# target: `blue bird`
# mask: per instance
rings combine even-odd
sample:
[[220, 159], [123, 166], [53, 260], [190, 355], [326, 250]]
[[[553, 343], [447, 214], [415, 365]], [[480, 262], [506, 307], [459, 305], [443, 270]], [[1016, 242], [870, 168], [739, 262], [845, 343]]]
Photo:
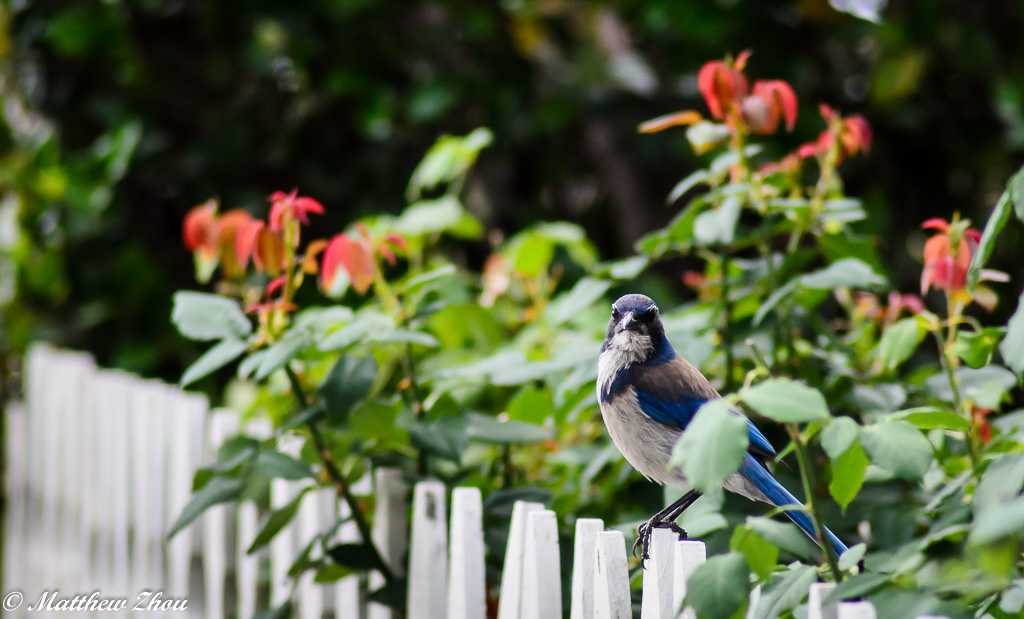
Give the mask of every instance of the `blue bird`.
[[[637, 293], [620, 297], [612, 306], [612, 313], [598, 363], [597, 395], [603, 419], [613, 441], [628, 462], [648, 479], [663, 484], [685, 485], [686, 479], [681, 469], [668, 467], [674, 446], [702, 404], [721, 397], [699, 370], [675, 352], [667, 339], [657, 305], [648, 297]], [[800, 502], [773, 477], [765, 463], [776, 458], [776, 451], [760, 431], [748, 420], [749, 447], [740, 468], [723, 483], [723, 488], [753, 500], [766, 502], [777, 507], [789, 505], [800, 506]], [[674, 521], [701, 495], [697, 490], [691, 490], [639, 527], [634, 553], [640, 545], [644, 561], [648, 558], [649, 539], [653, 528], [670, 528], [685, 538], [686, 534]], [[812, 521], [805, 511], [788, 510], [786, 515], [811, 538], [816, 539]], [[848, 549], [830, 530], [824, 528], [824, 534], [838, 557]]]

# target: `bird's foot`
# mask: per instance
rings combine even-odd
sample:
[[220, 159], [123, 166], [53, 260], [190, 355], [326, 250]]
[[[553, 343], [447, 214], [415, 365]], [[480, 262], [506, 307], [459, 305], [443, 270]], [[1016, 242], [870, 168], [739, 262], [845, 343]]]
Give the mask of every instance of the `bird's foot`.
[[641, 551], [641, 565], [646, 569], [645, 563], [650, 557], [650, 552], [651, 537], [655, 528], [663, 528], [670, 529], [678, 535], [678, 540], [683, 540], [687, 539], [687, 532], [680, 526], [673, 521], [647, 521], [638, 527], [638, 535], [632, 549], [633, 555], [636, 559], [638, 547]]

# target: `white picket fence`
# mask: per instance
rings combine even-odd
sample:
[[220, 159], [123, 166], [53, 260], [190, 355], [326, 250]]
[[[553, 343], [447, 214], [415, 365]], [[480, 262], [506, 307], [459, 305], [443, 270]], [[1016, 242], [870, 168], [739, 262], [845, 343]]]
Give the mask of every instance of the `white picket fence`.
[[[315, 583], [311, 572], [292, 583], [286, 572], [297, 554], [311, 539], [346, 514], [330, 487], [310, 489], [295, 519], [258, 554], [245, 554], [259, 530], [260, 515], [252, 503], [217, 505], [168, 542], [165, 533], [189, 498], [194, 469], [212, 460], [220, 443], [242, 431], [255, 438], [272, 436], [269, 421], [250, 421], [243, 429], [234, 411], [209, 409], [203, 397], [120, 372], [98, 369], [87, 355], [34, 346], [26, 359], [26, 403], [6, 408], [6, 496], [2, 596], [18, 590], [25, 602], [5, 617], [47, 616], [25, 610], [46, 592], [60, 591], [58, 599], [97, 592], [99, 599], [127, 599], [128, 607], [117, 613], [94, 611], [93, 616], [126, 616], [143, 591], [160, 592], [161, 599], [147, 598], [142, 607], [159, 616], [206, 618], [247, 617], [291, 599], [301, 619], [398, 619], [401, 613], [366, 600], [367, 593], [383, 584], [382, 575], [350, 576], [329, 584]], [[487, 616], [481, 495], [477, 488], [455, 488], [449, 500], [443, 483], [418, 482], [412, 490], [411, 525], [407, 500], [409, 490], [398, 470], [380, 469], [352, 490], [358, 495], [376, 494], [372, 536], [392, 570], [408, 577], [407, 619], [483, 619]], [[538, 503], [518, 502], [513, 506], [497, 613], [498, 619], [559, 619], [563, 613], [557, 516]], [[606, 531], [602, 520], [583, 518], [575, 522], [570, 619], [632, 618], [626, 544], [622, 531]], [[641, 619], [696, 617], [690, 608], [680, 614], [689, 575], [706, 560], [705, 546], [698, 541], [677, 541], [671, 531], [656, 530], [643, 581]], [[876, 616], [871, 603], [821, 604], [833, 585], [818, 582], [809, 590], [807, 618], [867, 619]], [[271, 489], [272, 508], [284, 506], [313, 481], [297, 482], [274, 479]], [[359, 542], [356, 526], [349, 521], [336, 530], [334, 542]], [[296, 455], [300, 442], [287, 436], [279, 440], [280, 450]], [[760, 593], [751, 595], [751, 618]]]

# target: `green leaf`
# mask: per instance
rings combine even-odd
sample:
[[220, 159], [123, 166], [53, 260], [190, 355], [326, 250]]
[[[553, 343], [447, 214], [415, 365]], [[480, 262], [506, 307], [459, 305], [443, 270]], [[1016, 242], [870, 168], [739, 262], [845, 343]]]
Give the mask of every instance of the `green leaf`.
[[303, 328], [293, 328], [288, 331], [268, 349], [263, 357], [255, 376], [255, 380], [261, 380], [289, 363], [300, 353], [314, 343], [313, 333]]
[[174, 294], [174, 303], [172, 313], [172, 321], [182, 335], [190, 339], [203, 341], [228, 338], [243, 339], [251, 333], [253, 327], [235, 300], [217, 295], [187, 291], [179, 291]]
[[849, 571], [862, 560], [866, 552], [866, 543], [860, 543], [851, 547], [838, 558], [838, 566], [841, 571]]
[[1024, 293], [1019, 297], [1017, 309], [1009, 320], [1005, 337], [1000, 346], [1000, 352], [1007, 365], [1020, 377], [1024, 372]]
[[410, 201], [415, 200], [423, 191], [432, 189], [443, 183], [451, 182], [464, 176], [476, 160], [481, 150], [493, 143], [493, 133], [485, 127], [479, 127], [465, 136], [445, 135], [438, 139], [427, 152], [412, 174], [406, 195]]
[[317, 422], [326, 415], [326, 411], [321, 404], [316, 404], [305, 409], [286, 419], [279, 429], [280, 433], [295, 427]]
[[280, 478], [288, 480], [299, 480], [315, 477], [309, 464], [291, 456], [272, 449], [264, 449], [259, 451], [253, 469], [253, 473], [262, 475], [271, 478]]
[[725, 142], [728, 138], [730, 134], [729, 129], [724, 125], [706, 121], [702, 121], [687, 128], [686, 132], [686, 136], [696, 154], [702, 154]]
[[964, 418], [949, 411], [937, 407], [925, 406], [897, 412], [887, 418], [892, 421], [901, 420], [910, 423], [922, 430], [929, 430], [938, 429], [958, 431], [965, 431], [969, 430], [969, 424]]
[[536, 442], [552, 438], [553, 433], [545, 427], [519, 421], [500, 421], [492, 417], [467, 412], [466, 417], [468, 424], [465, 429], [468, 439], [501, 444], [506, 443], [519, 443]]
[[867, 263], [855, 258], [846, 258], [836, 262], [821, 270], [806, 274], [799, 278], [799, 284], [805, 288], [824, 290], [830, 290], [842, 287], [852, 287], [861, 288], [885, 284], [885, 278], [877, 274]]
[[732, 243], [735, 235], [735, 230], [741, 209], [741, 204], [737, 196], [728, 196], [717, 208], [700, 213], [694, 221], [693, 233], [695, 242], [700, 245], [707, 246], [719, 243], [728, 244]]
[[981, 268], [991, 255], [995, 244], [995, 239], [1003, 229], [1009, 218], [1012, 204], [1010, 193], [1008, 190], [1002, 193], [995, 207], [986, 224], [977, 250], [973, 255], [967, 276], [967, 284], [969, 289], [973, 291], [979, 280]]
[[915, 318], [907, 318], [894, 323], [885, 330], [879, 346], [880, 357], [887, 368], [895, 368], [912, 355], [925, 335]]
[[276, 608], [257, 612], [253, 615], [252, 619], [287, 619], [292, 616], [293, 608], [293, 602], [289, 599]]
[[785, 378], [771, 378], [751, 387], [742, 389], [739, 394], [746, 404], [763, 416], [785, 423], [807, 422], [829, 419], [829, 412], [824, 398], [819, 391], [801, 383]]
[[687, 592], [684, 604], [691, 605], [700, 617], [712, 619], [728, 619], [747, 602], [750, 590], [749, 573], [746, 560], [742, 554], [732, 552], [725, 555], [711, 557], [707, 562], [697, 568], [687, 581]]
[[468, 213], [454, 196], [446, 195], [434, 200], [423, 200], [410, 205], [393, 225], [394, 231], [406, 237], [417, 237], [445, 232], [455, 232], [455, 236], [462, 238], [477, 238], [482, 230], [481, 223]]
[[848, 450], [856, 441], [859, 436], [860, 426], [850, 417], [835, 417], [822, 432], [820, 441], [823, 449], [831, 460], [835, 460]]
[[368, 396], [378, 370], [375, 358], [371, 355], [360, 357], [343, 354], [325, 377], [318, 390], [319, 395], [324, 404], [329, 417], [339, 418], [349, 413], [354, 406]]
[[461, 456], [468, 442], [468, 437], [466, 432], [467, 422], [463, 417], [443, 417], [427, 423], [417, 422], [409, 426], [409, 433], [414, 447], [428, 452], [434, 455], [457, 463], [461, 461]]
[[1013, 500], [1024, 487], [1024, 454], [1020, 453], [1005, 454], [989, 465], [975, 490], [973, 497], [973, 505], [975, 512], [979, 513], [990, 507]]
[[868, 572], [852, 576], [837, 585], [829, 595], [824, 599], [824, 604], [830, 604], [846, 600], [863, 596], [873, 591], [889, 581], [891, 576], [884, 574]]
[[754, 614], [755, 619], [775, 619], [787, 611], [797, 606], [808, 593], [810, 585], [817, 581], [817, 573], [814, 567], [807, 565], [797, 564], [773, 579], [772, 583], [766, 587]]
[[248, 550], [246, 554], [252, 554], [270, 542], [295, 516], [305, 495], [313, 486], [307, 485], [300, 490], [299, 494], [286, 505], [270, 513]]
[[870, 425], [861, 429], [861, 443], [871, 461], [898, 477], [911, 481], [919, 481], [933, 459], [933, 447], [926, 437], [914, 426], [904, 421], [893, 421]]
[[860, 445], [855, 443], [833, 462], [832, 478], [829, 484], [829, 492], [844, 511], [849, 504], [858, 494], [863, 484], [869, 461]]
[[513, 398], [508, 407], [508, 415], [510, 420], [521, 421], [534, 424], [542, 424], [554, 414], [554, 403], [546, 391], [531, 387], [523, 390]]
[[381, 332], [370, 334], [363, 340], [367, 342], [398, 343], [404, 343], [420, 345], [430, 348], [437, 348], [440, 344], [434, 337], [426, 333], [409, 329], [389, 329]]
[[742, 554], [750, 567], [760, 578], [765, 579], [769, 577], [773, 571], [779, 554], [779, 549], [756, 533], [748, 524], [736, 528], [730, 541], [730, 549]]
[[733, 411], [728, 400], [714, 399], [702, 405], [674, 447], [670, 466], [681, 466], [689, 482], [700, 491], [708, 492], [720, 486], [727, 477], [738, 469], [747, 451], [749, 440], [746, 419]]
[[371, 335], [396, 329], [393, 320], [386, 316], [372, 312], [361, 312], [352, 322], [326, 337], [318, 343], [318, 348], [323, 351], [341, 350], [365, 339]]
[[181, 530], [187, 526], [208, 508], [217, 504], [235, 500], [241, 493], [245, 486], [244, 481], [226, 477], [214, 477], [198, 491], [194, 493], [171, 528], [167, 539], [173, 538]]
[[563, 324], [587, 309], [601, 298], [611, 286], [611, 281], [602, 281], [587, 277], [579, 280], [572, 289], [554, 300], [549, 307], [550, 315], [553, 315], [555, 325]]
[[748, 517], [745, 522], [751, 529], [768, 542], [781, 549], [803, 558], [809, 558], [811, 554], [811, 543], [805, 534], [793, 524], [789, 522], [781, 522], [765, 517]]
[[1007, 186], [1006, 192], [1010, 194], [1010, 198], [1013, 203], [1015, 214], [1020, 221], [1024, 221], [1024, 165], [1010, 179]]
[[666, 200], [666, 204], [670, 205], [680, 198], [690, 189], [700, 183], [707, 183], [709, 176], [707, 170], [702, 169], [698, 169], [683, 179], [673, 187]]
[[208, 350], [187, 368], [180, 381], [179, 386], [185, 387], [222, 367], [242, 354], [247, 348], [246, 342], [239, 339], [228, 338], [221, 341]]
[[972, 368], [979, 368], [987, 364], [991, 359], [996, 346], [1006, 330], [1005, 328], [987, 328], [976, 331], [970, 331], [964, 330], [958, 331], [956, 340], [953, 346], [953, 352], [962, 359]]
[[380, 567], [376, 559], [376, 555], [371, 547], [363, 543], [344, 543], [333, 546], [326, 551], [331, 560], [338, 564], [351, 569], [361, 571], [376, 569]]
[[408, 583], [403, 579], [398, 579], [387, 583], [380, 588], [372, 592], [368, 596], [368, 600], [400, 611], [406, 609], [406, 599], [408, 587]]

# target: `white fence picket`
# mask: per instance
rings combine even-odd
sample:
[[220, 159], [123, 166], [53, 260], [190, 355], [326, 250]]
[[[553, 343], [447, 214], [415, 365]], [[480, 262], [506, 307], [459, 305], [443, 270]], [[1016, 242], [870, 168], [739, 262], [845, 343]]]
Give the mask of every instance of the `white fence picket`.
[[837, 619], [838, 613], [838, 604], [834, 603], [826, 606], [822, 603], [835, 588], [835, 583], [813, 583], [810, 587], [808, 597], [808, 608], [807, 615], [808, 619]]
[[657, 528], [652, 531], [649, 555], [643, 577], [641, 612], [641, 619], [674, 619], [677, 614], [674, 597], [675, 580], [674, 575], [676, 544], [679, 535], [670, 529]]
[[486, 592], [484, 556], [485, 552], [482, 525], [482, 497], [478, 488], [460, 487], [453, 490], [452, 497], [449, 576], [448, 582], [447, 619], [484, 619], [486, 615]]
[[543, 510], [543, 505], [539, 503], [520, 501], [514, 502], [510, 523], [504, 563], [502, 572], [501, 595], [499, 602], [498, 619], [520, 619], [521, 612], [523, 572], [525, 562], [526, 532], [527, 518], [529, 514], [535, 511]]
[[5, 488], [7, 500], [7, 508], [3, 520], [3, 545], [4, 551], [3, 564], [4, 586], [6, 590], [25, 590], [24, 567], [27, 562], [27, 531], [28, 481], [27, 476], [28, 426], [27, 413], [21, 402], [11, 402], [4, 412], [3, 418], [5, 425], [4, 470], [6, 471]]
[[556, 514], [549, 510], [532, 511], [527, 515], [522, 580], [521, 619], [556, 619], [562, 616], [560, 564], [560, 558]]
[[[366, 594], [367, 582], [365, 578], [353, 575], [340, 579], [336, 584], [333, 591], [334, 599], [335, 619], [361, 619], [363, 612], [363, 598]], [[357, 525], [350, 517], [349, 506], [343, 501], [336, 501], [338, 519], [349, 519], [339, 527], [336, 537], [338, 543], [352, 543], [361, 541]], [[362, 496], [370, 493], [372, 489], [371, 478], [365, 475], [362, 479], [352, 485], [351, 490], [355, 496]]]
[[[250, 619], [257, 610], [257, 592], [260, 563], [266, 555], [265, 549], [252, 555], [247, 554], [259, 531], [259, 512], [254, 502], [246, 501], [238, 506], [237, 520], [236, 565], [236, 582], [237, 616], [241, 619]], [[247, 422], [245, 430], [246, 435], [257, 440], [264, 440], [270, 437], [273, 431], [272, 423], [267, 419], [257, 419]]]
[[605, 530], [603, 520], [594, 518], [581, 518], [576, 521], [574, 537], [574, 556], [573, 563], [570, 619], [594, 619], [594, 569], [597, 540], [598, 535]]
[[594, 619], [631, 619], [632, 613], [624, 534], [620, 531], [607, 531], [599, 534], [597, 538], [594, 566]]
[[[375, 471], [374, 481], [376, 500], [372, 536], [373, 540], [386, 563], [396, 575], [403, 575], [402, 561], [408, 545], [407, 487], [403, 479], [401, 470], [381, 468]], [[368, 619], [399, 619], [401, 612], [379, 603], [370, 603]], [[371, 591], [377, 590], [385, 584], [385, 579], [380, 572], [374, 571], [369, 574], [369, 584]]]
[[[706, 547], [703, 542], [688, 540], [675, 542], [673, 575], [675, 583], [673, 590], [673, 608], [677, 609], [681, 607], [687, 591], [687, 580], [698, 567], [706, 562]], [[692, 608], [686, 607], [681, 614], [682, 619], [696, 619], [696, 613]]]
[[[233, 518], [228, 505], [220, 504], [209, 508], [204, 514], [202, 525], [204, 585], [204, 615], [209, 619], [215, 619], [226, 616], [230, 613], [226, 598], [226, 581], [229, 554], [228, 543], [228, 520]], [[235, 410], [219, 409], [212, 412], [209, 422], [208, 462], [216, 462], [217, 449], [229, 438], [239, 433], [239, 419]]]
[[446, 489], [443, 483], [436, 481], [423, 481], [415, 484], [412, 515], [407, 604], [407, 619], [439, 619], [445, 617], [447, 587], [448, 551], [446, 506]]

